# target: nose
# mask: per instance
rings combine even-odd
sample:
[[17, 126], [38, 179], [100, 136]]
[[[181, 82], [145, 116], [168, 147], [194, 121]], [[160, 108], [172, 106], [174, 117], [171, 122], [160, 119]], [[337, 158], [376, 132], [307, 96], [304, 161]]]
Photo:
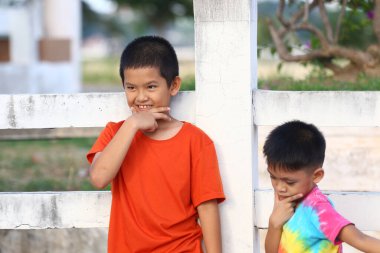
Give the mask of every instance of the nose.
[[142, 102], [148, 99], [147, 98], [147, 97], [144, 91], [142, 89], [140, 92], [139, 90], [136, 98], [136, 99], [138, 102]]
[[280, 180], [278, 180], [275, 185], [275, 189], [277, 192], [284, 193], [287, 191], [285, 183]]

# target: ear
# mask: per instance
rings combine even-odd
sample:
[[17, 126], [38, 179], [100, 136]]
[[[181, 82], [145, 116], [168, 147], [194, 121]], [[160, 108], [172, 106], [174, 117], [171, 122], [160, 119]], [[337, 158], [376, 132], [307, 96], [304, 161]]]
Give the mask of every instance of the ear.
[[182, 80], [181, 79], [179, 76], [176, 76], [172, 82], [172, 83], [170, 87], [170, 95], [173, 96], [177, 95], [178, 91], [179, 92], [181, 85]]
[[320, 168], [316, 169], [313, 173], [313, 182], [317, 184], [318, 183], [321, 181], [324, 176], [324, 172], [323, 168]]

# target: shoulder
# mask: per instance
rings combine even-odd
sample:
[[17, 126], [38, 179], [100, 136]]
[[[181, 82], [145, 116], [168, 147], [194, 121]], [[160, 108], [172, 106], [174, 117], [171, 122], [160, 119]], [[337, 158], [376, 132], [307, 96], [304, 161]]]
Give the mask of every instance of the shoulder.
[[337, 213], [331, 200], [324, 194], [320, 191], [318, 187], [315, 187], [306, 197], [303, 201], [302, 204], [306, 207], [310, 208], [314, 213], [315, 211], [318, 215], [325, 214], [323, 215], [328, 215], [332, 213]]
[[187, 137], [189, 137], [191, 141], [196, 143], [199, 142], [199, 143], [204, 145], [213, 144], [213, 142], [211, 138], [201, 129], [195, 125], [191, 123], [187, 122], [184, 122], [184, 126], [183, 126], [185, 131], [184, 131]]
[[108, 122], [105, 127], [104, 130], [105, 131], [109, 132], [113, 134], [115, 134], [117, 132], [124, 122], [124, 119], [123, 121], [115, 122]]
[[326, 204], [328, 205], [332, 205], [332, 203], [327, 196], [322, 193], [319, 189], [318, 187], [314, 187], [312, 190], [306, 197], [303, 201], [303, 204], [307, 206], [316, 207]]

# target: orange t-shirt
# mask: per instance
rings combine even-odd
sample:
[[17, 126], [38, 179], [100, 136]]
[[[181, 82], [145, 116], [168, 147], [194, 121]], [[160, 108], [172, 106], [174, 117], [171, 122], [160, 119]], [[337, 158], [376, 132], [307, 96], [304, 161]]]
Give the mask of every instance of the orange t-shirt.
[[[108, 242], [108, 253], [129, 253], [178, 252], [198, 253], [202, 252], [201, 244], [202, 234], [201, 229], [197, 221], [198, 215], [196, 207], [204, 201], [216, 199], [220, 202], [224, 200], [224, 196], [214, 144], [208, 136], [198, 128], [185, 121], [180, 131], [173, 137], [167, 140], [154, 140], [146, 136], [140, 131], [136, 133], [126, 156], [118, 173], [111, 183], [112, 203], [110, 219]], [[124, 122], [117, 123], [109, 122], [87, 155], [87, 159], [91, 163], [96, 153], [104, 149]]]

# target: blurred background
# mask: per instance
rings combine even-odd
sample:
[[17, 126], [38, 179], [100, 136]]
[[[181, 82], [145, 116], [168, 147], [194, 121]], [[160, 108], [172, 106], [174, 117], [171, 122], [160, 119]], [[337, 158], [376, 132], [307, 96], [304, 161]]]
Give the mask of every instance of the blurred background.
[[[180, 62], [180, 74], [183, 80], [182, 90], [195, 90], [194, 65], [194, 21], [192, 0], [0, 0], [0, 94], [29, 94], [95, 92], [123, 92], [118, 72], [119, 57], [126, 44], [138, 36], [155, 34], [167, 38], [174, 46]], [[376, 46], [380, 37], [373, 28], [380, 16], [374, 12], [374, 1], [347, 1], [346, 6], [340, 1], [325, 1], [325, 13], [306, 1], [288, 1], [280, 17], [276, 13], [280, 1], [258, 1], [258, 85], [261, 89], [284, 90], [380, 90], [380, 70], [376, 64], [370, 69], [363, 63], [353, 62], [355, 54], [364, 53], [371, 59], [378, 59], [380, 50]], [[43, 191], [94, 190], [88, 180], [86, 154], [101, 129], [69, 129], [0, 130], [0, 191]], [[322, 128], [327, 140], [328, 146], [325, 168], [328, 175], [321, 185], [322, 190], [380, 190], [378, 182], [380, 178], [380, 130], [376, 128]], [[106, 252], [107, 229], [64, 229], [60, 230], [22, 231], [0, 230], [0, 253], [59, 252]], [[284, 20], [298, 20], [302, 18], [315, 28], [321, 30], [330, 44], [346, 49], [352, 54], [316, 58], [308, 57], [315, 52], [323, 50], [323, 39], [304, 29], [287, 32]], [[261, 156], [259, 161], [262, 178], [259, 186], [270, 188], [270, 181], [266, 174], [265, 164]], [[271, 127], [259, 128], [260, 149]], [[325, 14], [331, 22], [331, 32], [320, 16]], [[298, 15], [305, 6], [311, 10], [307, 15]]]

